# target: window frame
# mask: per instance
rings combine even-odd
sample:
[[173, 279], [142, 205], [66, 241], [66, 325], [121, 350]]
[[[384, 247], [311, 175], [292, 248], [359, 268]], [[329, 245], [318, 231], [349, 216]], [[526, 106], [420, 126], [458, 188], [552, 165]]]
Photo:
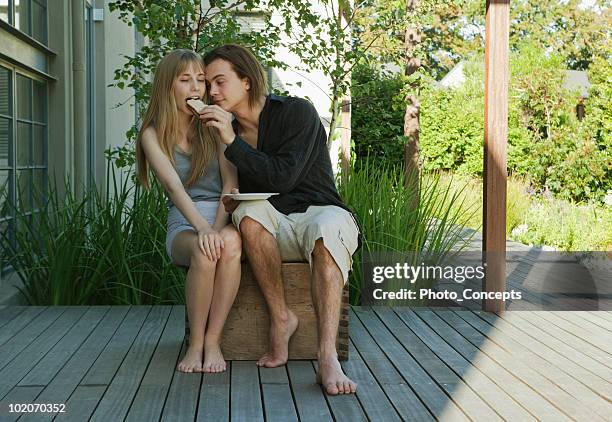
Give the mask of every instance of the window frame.
[[[18, 204], [19, 199], [19, 182], [18, 177], [21, 172], [28, 172], [32, 182], [37, 179], [34, 178], [35, 172], [43, 172], [42, 185], [38, 187], [42, 193], [41, 202], [43, 203], [47, 200], [48, 192], [48, 181], [49, 117], [49, 82], [34, 73], [0, 59], [0, 67], [9, 71], [9, 115], [2, 114], [1, 116], [9, 120], [9, 136], [8, 143], [9, 155], [8, 166], [0, 166], [0, 171], [9, 171], [9, 185], [7, 201], [11, 204]], [[28, 141], [29, 145], [29, 155], [27, 165], [18, 164], [18, 129], [19, 123], [28, 124], [32, 129], [36, 126], [43, 127], [43, 164], [35, 164], [33, 153], [34, 131], [31, 129]], [[29, 119], [19, 117], [17, 85], [18, 75], [27, 79], [30, 85], [29, 100]], [[42, 121], [36, 120], [33, 114], [35, 97], [34, 82], [44, 84], [44, 97], [42, 107]], [[15, 244], [16, 217], [14, 207], [11, 205], [9, 216], [0, 217], [0, 224], [8, 222], [9, 239], [14, 246]], [[28, 211], [24, 213], [30, 219], [42, 209], [35, 207], [33, 190], [28, 190], [28, 200], [31, 206]], [[5, 262], [0, 262], [0, 274], [2, 278], [13, 271], [12, 266]]]

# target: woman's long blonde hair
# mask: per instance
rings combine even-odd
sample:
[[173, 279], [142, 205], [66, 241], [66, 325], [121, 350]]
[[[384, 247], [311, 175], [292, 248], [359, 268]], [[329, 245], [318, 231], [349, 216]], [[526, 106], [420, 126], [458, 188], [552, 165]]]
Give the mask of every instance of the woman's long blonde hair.
[[[205, 68], [204, 62], [201, 56], [193, 51], [182, 49], [172, 51], [162, 58], [156, 68], [150, 99], [141, 127], [136, 140], [136, 155], [138, 180], [147, 189], [149, 185], [149, 167], [141, 144], [143, 132], [149, 127], [153, 127], [156, 133], [159, 144], [163, 152], [175, 166], [173, 153], [179, 134], [178, 108], [174, 94], [174, 81], [191, 63], [203, 69]], [[200, 120], [194, 117], [191, 121], [187, 136], [192, 148], [190, 173], [186, 183], [188, 187], [193, 185], [200, 176], [204, 174], [208, 163], [216, 152], [218, 136], [215, 129], [203, 126]]]

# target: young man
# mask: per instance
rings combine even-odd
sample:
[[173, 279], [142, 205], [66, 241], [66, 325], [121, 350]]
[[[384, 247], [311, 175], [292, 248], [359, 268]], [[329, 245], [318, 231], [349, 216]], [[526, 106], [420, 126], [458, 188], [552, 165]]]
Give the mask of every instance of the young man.
[[207, 107], [200, 115], [207, 125], [218, 128], [222, 142], [227, 145], [224, 156], [237, 167], [241, 192], [277, 192], [281, 194], [262, 201], [224, 201], [242, 235], [243, 241], [252, 269], [267, 303], [271, 318], [269, 351], [258, 361], [258, 365], [268, 367], [284, 365], [288, 358], [288, 342], [298, 325], [298, 319], [285, 302], [281, 266], [282, 261], [308, 260], [312, 270], [312, 296], [318, 320], [319, 341], [317, 382], [323, 385], [328, 395], [354, 393], [357, 385], [345, 376], [338, 361], [335, 345], [340, 315], [342, 290], [352, 264], [352, 256], [358, 245], [358, 228], [354, 219], [341, 200], [336, 189], [323, 126], [314, 107], [304, 99], [268, 95], [264, 69], [249, 50], [237, 45], [224, 45], [205, 55], [206, 79], [214, 105]]

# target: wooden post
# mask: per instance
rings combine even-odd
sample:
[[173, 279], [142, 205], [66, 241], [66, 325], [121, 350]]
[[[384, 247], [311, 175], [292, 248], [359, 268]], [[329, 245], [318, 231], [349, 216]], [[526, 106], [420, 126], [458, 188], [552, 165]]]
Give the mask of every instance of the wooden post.
[[[509, 44], [509, 0], [486, 0], [485, 62], [484, 161], [483, 208], [483, 249], [486, 266], [483, 290], [489, 292], [506, 291], [505, 259], [506, 247], [506, 196], [507, 174], [506, 149], [508, 133], [508, 100], [509, 60], [508, 56]], [[503, 300], [483, 300], [484, 311], [503, 312], [505, 307]]]

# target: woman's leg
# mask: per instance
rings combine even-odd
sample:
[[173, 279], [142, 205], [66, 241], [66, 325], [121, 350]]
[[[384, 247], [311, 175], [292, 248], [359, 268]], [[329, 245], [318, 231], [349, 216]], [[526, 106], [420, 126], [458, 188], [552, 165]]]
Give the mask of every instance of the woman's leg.
[[237, 230], [230, 223], [219, 232], [224, 241], [224, 247], [221, 253], [221, 257], [218, 261], [215, 276], [212, 302], [204, 344], [204, 357], [203, 372], [223, 372], [226, 368], [226, 363], [220, 349], [220, 341], [223, 328], [239, 287], [241, 272], [241, 239]]
[[202, 368], [202, 363], [204, 348], [204, 333], [211, 304], [215, 274], [216, 263], [208, 259], [200, 250], [197, 245], [197, 234], [193, 231], [189, 230], [178, 233], [172, 243], [172, 257], [176, 264], [189, 267], [186, 279], [185, 290], [186, 306], [190, 331], [189, 346], [184, 357], [178, 365], [177, 369], [182, 372], [200, 372]]

